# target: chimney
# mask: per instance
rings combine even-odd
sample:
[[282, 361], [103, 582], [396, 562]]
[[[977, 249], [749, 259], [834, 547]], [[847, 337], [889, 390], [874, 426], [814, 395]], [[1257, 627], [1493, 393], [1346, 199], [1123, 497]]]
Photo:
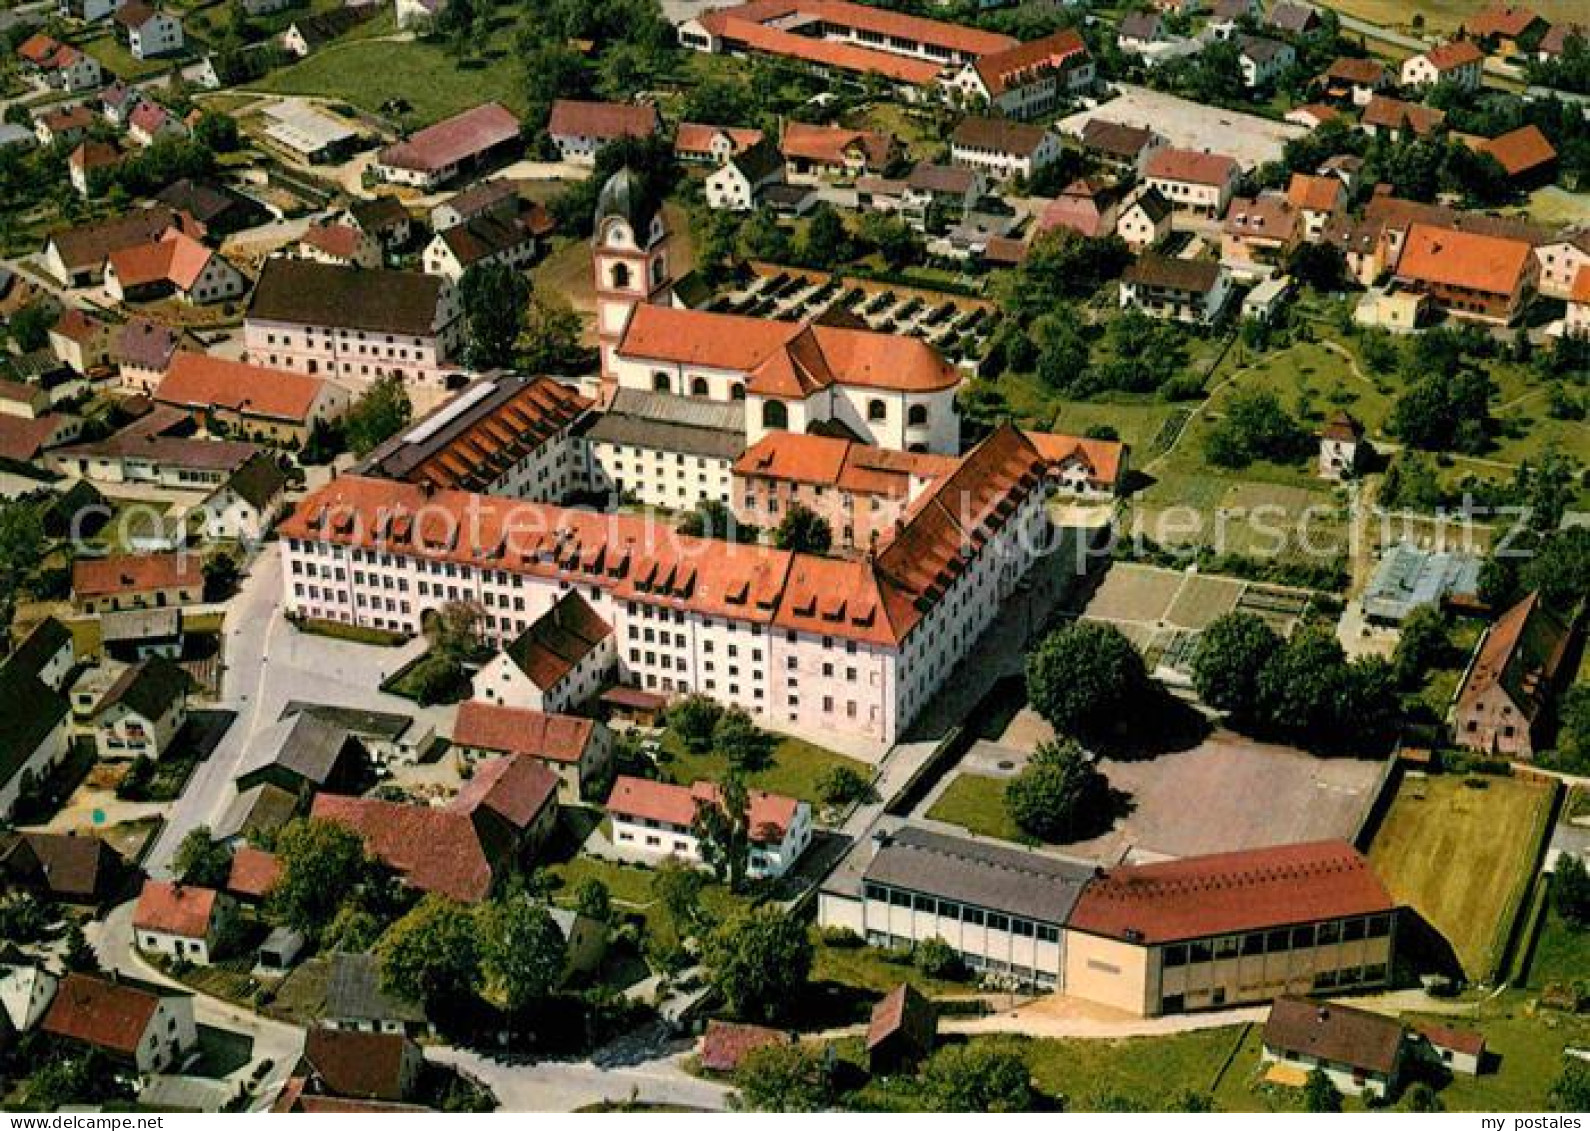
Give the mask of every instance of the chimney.
[[890, 846], [893, 842], [893, 836], [891, 831], [879, 828], [872, 833], [872, 858], [876, 858], [877, 853], [882, 849]]

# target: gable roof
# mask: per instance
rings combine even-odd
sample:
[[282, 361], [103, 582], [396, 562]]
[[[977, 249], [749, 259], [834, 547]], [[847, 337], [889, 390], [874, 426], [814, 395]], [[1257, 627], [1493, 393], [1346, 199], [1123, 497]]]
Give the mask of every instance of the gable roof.
[[1238, 162], [1226, 155], [1187, 149], [1161, 147], [1150, 154], [1145, 169], [1145, 177], [1215, 186], [1224, 186], [1235, 178], [1239, 171]]
[[1467, 705], [1493, 688], [1500, 688], [1528, 722], [1532, 722], [1542, 713], [1565, 660], [1571, 640], [1570, 628], [1541, 602], [1539, 592], [1533, 592], [1506, 611], [1490, 628], [1460, 693], [1460, 703]]
[[168, 367], [182, 340], [182, 332], [144, 317], [134, 317], [116, 331], [109, 346], [110, 357], [119, 364], [163, 371]]
[[54, 230], [49, 237], [65, 265], [73, 271], [99, 267], [114, 250], [157, 240], [164, 232], [179, 222], [178, 214], [165, 205], [157, 205], [99, 222]]
[[612, 629], [576, 590], [570, 589], [506, 647], [505, 654], [537, 687], [548, 691], [612, 635]]
[[472, 698], [459, 706], [452, 738], [453, 744], [464, 748], [487, 750], [502, 754], [570, 764], [577, 764], [593, 738], [596, 724], [591, 719], [499, 705]]
[[323, 379], [306, 374], [266, 367], [200, 353], [176, 352], [153, 398], [157, 401], [192, 410], [219, 409], [298, 424], [306, 422], [326, 385]]
[[184, 555], [172, 553], [143, 555], [131, 554], [114, 555], [99, 559], [79, 558], [74, 561], [72, 572], [72, 590], [75, 598], [98, 597], [116, 594], [147, 592], [191, 586], [202, 583], [199, 568]]
[[497, 147], [517, 140], [522, 124], [507, 108], [496, 102], [488, 102], [455, 115], [417, 132], [406, 140], [381, 151], [376, 159], [379, 164], [427, 172], [439, 171], [478, 157]]
[[1362, 125], [1396, 130], [1409, 129], [1419, 136], [1424, 136], [1440, 126], [1445, 121], [1445, 112], [1435, 108], [1382, 95], [1375, 94], [1365, 108], [1360, 119]]
[[404, 1100], [405, 1065], [419, 1058], [418, 1048], [408, 1038], [400, 1034], [358, 1032], [317, 1026], [308, 1031], [301, 1059], [293, 1075], [310, 1077], [310, 1087], [344, 1098], [391, 1101]]
[[0, 668], [37, 676], [64, 649], [74, 640], [69, 630], [55, 616], [47, 616], [31, 629], [26, 637], [8, 654], [0, 658]]
[[106, 693], [95, 709], [96, 715], [120, 704], [145, 719], [153, 720], [161, 718], [193, 689], [193, 680], [182, 667], [164, 656], [153, 656], [140, 661], [125, 670]]
[[1524, 241], [1414, 222], [1409, 229], [1395, 269], [1396, 276], [1420, 282], [1459, 287], [1495, 295], [1512, 295], [1518, 288], [1533, 257], [1532, 247]]
[[1136, 160], [1144, 150], [1153, 146], [1155, 135], [1150, 128], [1133, 126], [1104, 119], [1092, 118], [1084, 123], [1079, 137], [1084, 148], [1093, 149], [1119, 159]]
[[[701, 780], [688, 787], [660, 781], [620, 775], [616, 779], [605, 806], [608, 812], [616, 816], [655, 821], [686, 828], [691, 827], [700, 806], [720, 804], [721, 795], [715, 783]], [[779, 844], [795, 820], [800, 803], [793, 798], [751, 789], [748, 793], [748, 822], [751, 841], [761, 844]]]
[[209, 932], [217, 906], [218, 893], [213, 889], [164, 880], [146, 879], [133, 914], [133, 928], [175, 935], [191, 939], [203, 939]]
[[1346, 203], [1346, 189], [1340, 178], [1333, 176], [1319, 176], [1294, 172], [1288, 185], [1287, 199], [1294, 207], [1304, 211], [1335, 212]]
[[1378, 86], [1389, 81], [1389, 74], [1385, 65], [1379, 61], [1371, 58], [1355, 57], [1337, 57], [1323, 74], [1326, 79], [1335, 79], [1354, 84], [1369, 86]]
[[65, 697], [51, 688], [23, 665], [8, 664], [0, 667], [0, 786], [8, 786], [63, 722], [69, 710]]
[[156, 240], [124, 247], [110, 252], [106, 259], [123, 288], [166, 282], [184, 291], [192, 289], [215, 256], [214, 252], [189, 236], [174, 228], [165, 232]]
[[266, 896], [282, 874], [283, 867], [278, 857], [272, 853], [249, 845], [242, 845], [234, 852], [230, 865], [228, 877], [225, 887], [228, 892], [244, 898], [259, 899]]
[[1061, 470], [1069, 466], [1082, 466], [1091, 481], [1102, 486], [1115, 487], [1119, 482], [1128, 447], [1120, 441], [1060, 434], [1026, 431], [1023, 435], [1050, 467]]
[[1209, 260], [1189, 260], [1146, 253], [1126, 269], [1122, 277], [1127, 282], [1206, 295], [1218, 282], [1221, 270], [1219, 263]]
[[951, 136], [952, 145], [1028, 157], [1034, 154], [1049, 134], [1044, 127], [1002, 118], [968, 117], [963, 119], [956, 127]]
[[1483, 63], [1484, 54], [1476, 45], [1466, 40], [1455, 40], [1429, 49], [1422, 55], [1438, 72], [1445, 73], [1463, 66]]
[[1537, 126], [1530, 124], [1478, 143], [1476, 147], [1480, 152], [1488, 153], [1498, 161], [1510, 177], [1516, 177], [1546, 167], [1556, 160], [1557, 152], [1545, 135]]
[[919, 1049], [926, 1051], [930, 1049], [937, 1032], [937, 1016], [934, 1004], [908, 983], [901, 983], [876, 1003], [871, 1013], [866, 1038], [866, 1047], [869, 1052], [899, 1034]]
[[346, 729], [313, 713], [298, 713], [277, 720], [255, 735], [236, 774], [240, 779], [274, 765], [316, 786], [324, 786], [332, 777], [351, 736]]
[[1392, 1018], [1347, 1006], [1292, 997], [1281, 997], [1274, 1002], [1265, 1026], [1263, 1039], [1266, 1047], [1285, 1054], [1306, 1056], [1315, 1061], [1348, 1066], [1388, 1077], [1396, 1067], [1401, 1053], [1404, 1030], [1400, 1022]]
[[731, 142], [731, 153], [743, 152], [766, 138], [764, 132], [759, 129], [744, 127], [730, 127], [696, 123], [682, 122], [677, 126], [675, 137], [675, 152], [688, 155], [705, 155], [710, 153], [712, 142], [721, 135]]
[[850, 150], [860, 149], [864, 155], [865, 167], [872, 172], [881, 171], [888, 163], [895, 144], [894, 139], [880, 132], [787, 121], [779, 141], [779, 151], [787, 158], [796, 158], [834, 165], [843, 164]]
[[1537, 25], [1545, 22], [1540, 14], [1526, 7], [1504, 4], [1492, 4], [1464, 21], [1463, 27], [1468, 34], [1476, 38], [1495, 36], [1506, 38], [1516, 38]]
[[634, 104], [568, 99], [558, 99], [553, 103], [547, 128], [548, 135], [554, 136], [591, 137], [606, 140], [649, 137], [658, 131], [660, 123], [655, 107]]
[[438, 277], [409, 271], [352, 268], [304, 260], [273, 258], [266, 260], [246, 313], [249, 319], [354, 329], [419, 337], [432, 336], [446, 283]]
[[405, 1023], [420, 1023], [426, 1021], [426, 1014], [418, 1004], [385, 991], [382, 987], [377, 959], [373, 954], [334, 952], [330, 958], [330, 971], [327, 983], [325, 1017], [332, 1020], [393, 1021]]
[[41, 1024], [42, 1030], [55, 1036], [83, 1042], [122, 1056], [133, 1056], [164, 998], [189, 996], [125, 978], [115, 982], [75, 972], [62, 979], [55, 997]]
[[762, 1048], [793, 1043], [795, 1039], [793, 1035], [785, 1031], [757, 1025], [710, 1019], [701, 1040], [698, 1054], [701, 1067], [707, 1071], [725, 1074], [734, 1073], [749, 1054]]
[[92, 903], [100, 898], [124, 860], [98, 836], [40, 832], [16, 834], [16, 845], [7, 850], [4, 834], [0, 834], [0, 865], [6, 862], [7, 852], [21, 845], [37, 864], [47, 889], [56, 899], [77, 903]]
[[1365, 858], [1347, 842], [1334, 840], [1246, 850], [1110, 869], [1085, 887], [1068, 920], [1068, 928], [1145, 946], [1352, 916], [1390, 913], [1397, 907]]
[[1065, 73], [1088, 60], [1088, 50], [1079, 32], [1072, 28], [1065, 28], [1042, 37], [1012, 46], [1004, 50], [984, 54], [971, 64], [991, 97], [997, 97], [1011, 89], [1057, 72]]
[[517, 830], [527, 829], [549, 804], [554, 804], [559, 781], [556, 775], [537, 759], [524, 757], [505, 757], [490, 759], [479, 763], [447, 808], [469, 817], [482, 810], [495, 814]]
[[283, 495], [289, 483], [288, 477], [274, 456], [261, 452], [236, 470], [210, 498], [223, 491], [229, 491], [262, 515]]

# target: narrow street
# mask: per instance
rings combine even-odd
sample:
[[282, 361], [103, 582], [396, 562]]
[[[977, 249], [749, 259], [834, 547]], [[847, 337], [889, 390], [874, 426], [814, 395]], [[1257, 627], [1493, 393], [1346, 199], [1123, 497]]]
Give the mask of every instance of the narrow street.
[[448, 1046], [428, 1049], [426, 1059], [461, 1070], [485, 1083], [496, 1094], [501, 1109], [524, 1112], [568, 1112], [603, 1103], [636, 1103], [712, 1111], [728, 1111], [731, 1088], [690, 1075], [680, 1066], [685, 1054], [678, 1053], [637, 1065], [605, 1067], [590, 1061], [547, 1061], [518, 1065], [505, 1064], [471, 1051]]

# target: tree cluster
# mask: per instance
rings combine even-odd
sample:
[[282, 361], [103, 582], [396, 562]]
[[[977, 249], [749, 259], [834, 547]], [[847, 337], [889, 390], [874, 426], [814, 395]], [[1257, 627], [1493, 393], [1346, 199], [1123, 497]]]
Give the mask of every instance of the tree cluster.
[[1036, 748], [1025, 767], [1006, 785], [1005, 802], [1008, 812], [1024, 832], [1047, 843], [1067, 843], [1091, 836], [1110, 821], [1110, 792], [1108, 782], [1087, 753], [1076, 742], [1043, 742]]
[[1205, 438], [1205, 456], [1213, 465], [1230, 469], [1242, 469], [1260, 460], [1280, 464], [1296, 463], [1308, 455], [1313, 445], [1312, 435], [1284, 409], [1275, 393], [1268, 389], [1246, 389], [1234, 393], [1229, 400], [1224, 414]]

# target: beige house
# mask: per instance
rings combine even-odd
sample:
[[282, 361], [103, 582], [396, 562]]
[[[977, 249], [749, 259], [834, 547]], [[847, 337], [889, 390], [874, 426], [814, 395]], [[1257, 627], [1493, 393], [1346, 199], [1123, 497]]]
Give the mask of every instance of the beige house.
[[586, 702], [596, 694], [617, 660], [613, 630], [576, 591], [571, 590], [481, 669], [474, 680], [475, 695], [491, 703], [559, 714]]
[[592, 719], [503, 706], [475, 699], [459, 705], [451, 744], [467, 759], [522, 757], [535, 758], [558, 775], [558, 800], [570, 804], [599, 800], [588, 795], [589, 787], [603, 777], [612, 752], [612, 732], [602, 723]]
[[193, 686], [191, 677], [177, 664], [162, 656], [154, 656], [126, 668], [95, 708], [95, 726], [101, 757], [107, 759], [138, 758], [161, 758], [169, 749], [172, 741], [187, 719], [188, 695]]
[[1540, 727], [1571, 648], [1574, 628], [1542, 604], [1539, 593], [1532, 593], [1499, 617], [1486, 636], [1458, 694], [1454, 720], [1454, 741], [1461, 747], [1488, 755], [1528, 761], [1534, 757]]
[[197, 965], [208, 965], [224, 951], [228, 933], [236, 915], [235, 903], [228, 895], [209, 888], [151, 879], [146, 880], [134, 911], [133, 926], [136, 945], [140, 950]]

